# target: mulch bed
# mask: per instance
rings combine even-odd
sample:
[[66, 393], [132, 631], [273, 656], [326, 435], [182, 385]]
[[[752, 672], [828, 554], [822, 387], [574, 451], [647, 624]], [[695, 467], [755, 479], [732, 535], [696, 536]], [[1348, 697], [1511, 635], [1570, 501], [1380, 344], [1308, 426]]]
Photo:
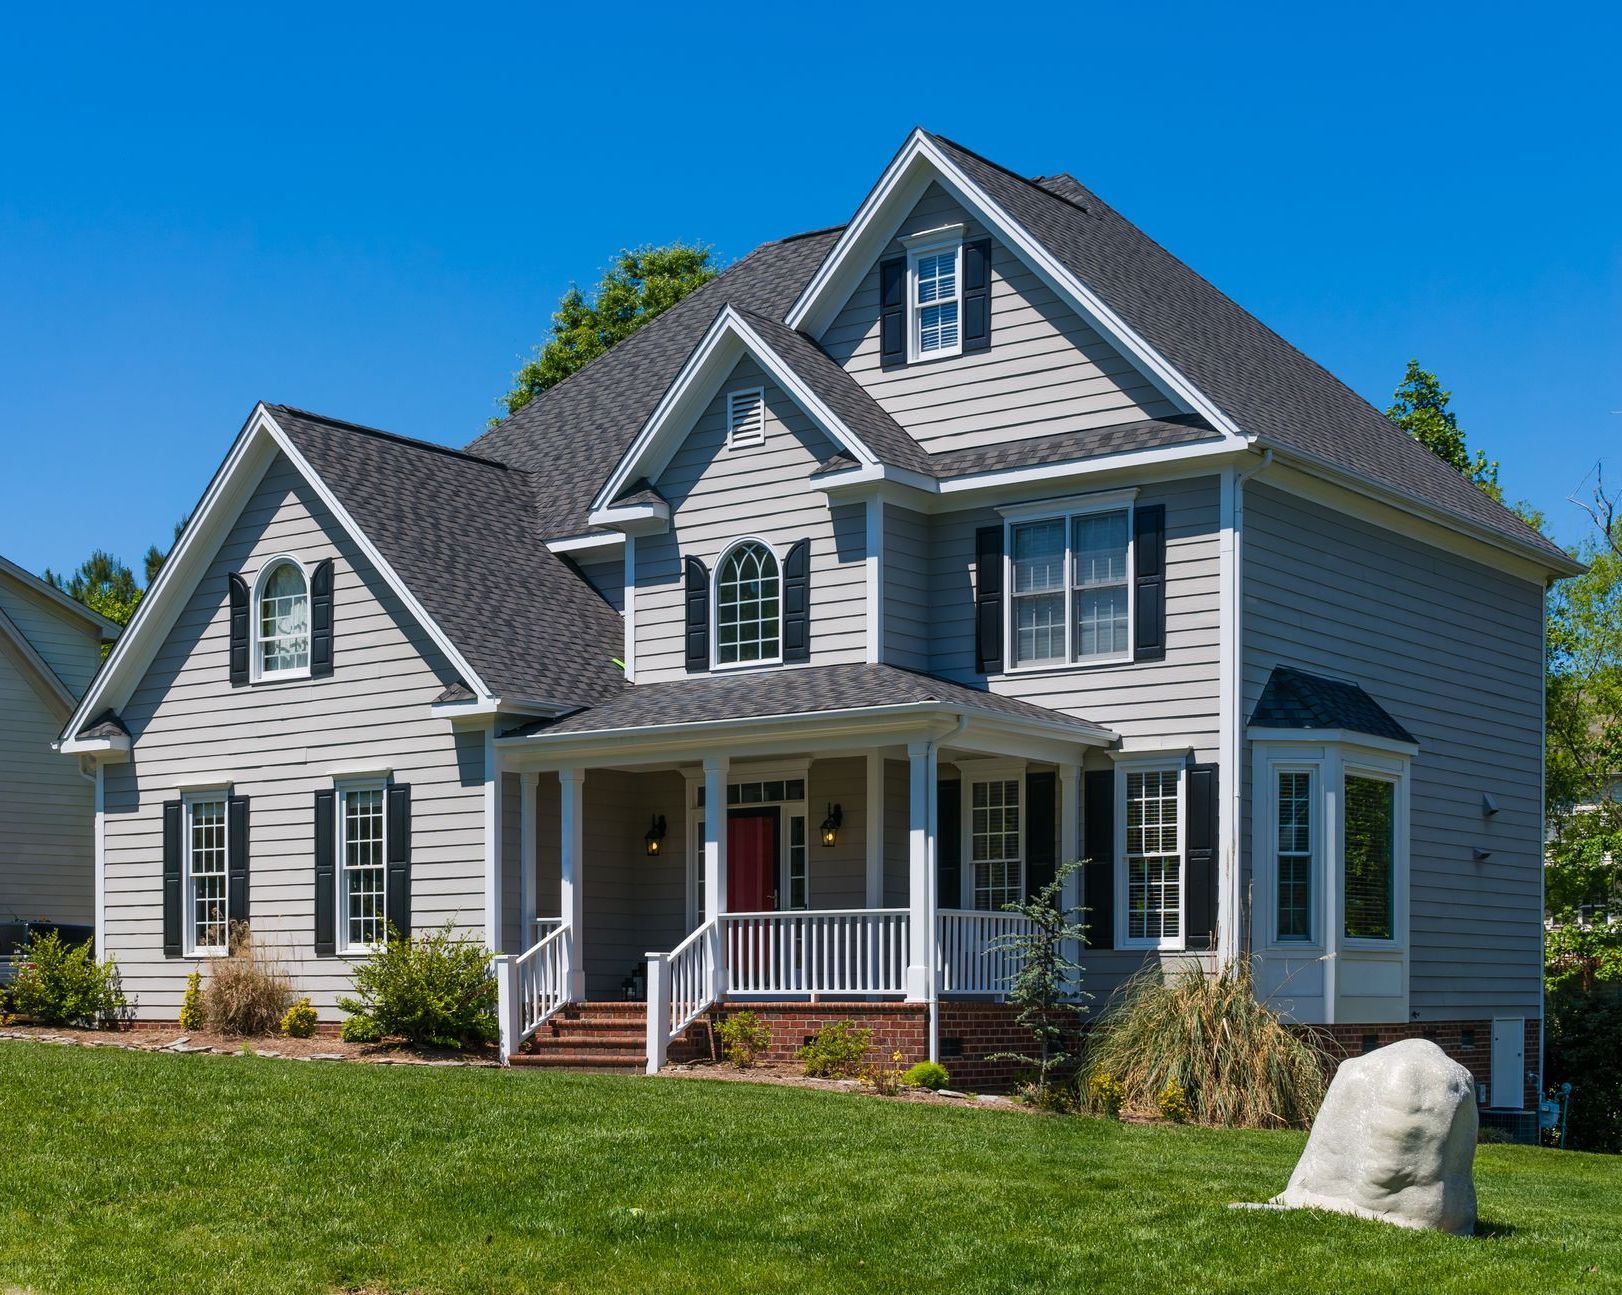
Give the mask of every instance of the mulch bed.
[[914, 1103], [1031, 1111], [1036, 1109], [1006, 1096], [987, 1094], [978, 1095], [947, 1089], [936, 1091], [910, 1087], [898, 1087], [894, 1093], [883, 1093], [857, 1079], [808, 1078], [796, 1065], [784, 1063], [759, 1063], [744, 1069], [725, 1063], [704, 1060], [669, 1065], [661, 1071], [659, 1077], [688, 1078], [775, 1085], [852, 1093]]
[[327, 1035], [302, 1040], [274, 1034], [251, 1037], [229, 1036], [207, 1031], [185, 1031], [180, 1028], [86, 1029], [11, 1024], [0, 1028], [0, 1041], [29, 1041], [89, 1047], [105, 1047], [138, 1052], [207, 1053], [222, 1055], [246, 1055], [307, 1061], [356, 1061], [384, 1064], [491, 1067], [500, 1065], [499, 1051], [492, 1047], [473, 1052], [421, 1047], [400, 1042], [355, 1045]]

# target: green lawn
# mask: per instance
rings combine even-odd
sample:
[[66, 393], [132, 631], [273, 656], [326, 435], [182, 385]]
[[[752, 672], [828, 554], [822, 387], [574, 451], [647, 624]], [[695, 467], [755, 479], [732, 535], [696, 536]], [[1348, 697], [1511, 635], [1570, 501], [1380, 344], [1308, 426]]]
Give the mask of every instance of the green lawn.
[[1461, 1240], [1336, 1217], [1228, 1211], [1228, 1201], [1264, 1199], [1282, 1188], [1303, 1141], [1296, 1133], [1231, 1133], [919, 1105], [813, 1091], [698, 1081], [350, 1065], [131, 1053], [0, 1043], [0, 1126], [8, 1140], [0, 1173], [0, 1283], [38, 1292], [625, 1291], [1079, 1291], [1510, 1291], [1617, 1290], [1622, 1283], [1622, 1158], [1484, 1146], [1476, 1166], [1486, 1236]]

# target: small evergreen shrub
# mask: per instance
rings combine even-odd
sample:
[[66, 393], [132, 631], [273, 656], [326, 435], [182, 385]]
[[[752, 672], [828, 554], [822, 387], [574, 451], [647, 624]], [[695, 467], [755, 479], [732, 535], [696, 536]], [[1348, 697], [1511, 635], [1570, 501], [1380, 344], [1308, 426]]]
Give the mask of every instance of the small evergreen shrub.
[[212, 959], [208, 984], [203, 993], [204, 1014], [209, 1025], [222, 1034], [237, 1036], [269, 1034], [278, 1030], [282, 1016], [292, 1002], [293, 992], [291, 983], [281, 968], [258, 952], [247, 923], [231, 924], [228, 957]]
[[43, 935], [33, 934], [19, 954], [19, 965], [10, 989], [11, 1011], [40, 1025], [92, 1027], [115, 1022], [129, 1005], [123, 993], [115, 960], [96, 961], [93, 940], [74, 947], [64, 942], [54, 929]]
[[280, 1032], [287, 1037], [305, 1039], [313, 1037], [317, 1024], [318, 1016], [308, 997], [302, 997], [292, 1004], [283, 1016], [280, 1023]]
[[717, 1028], [724, 1058], [740, 1068], [749, 1068], [755, 1064], [771, 1043], [770, 1029], [758, 1015], [750, 1011], [742, 1011], [730, 1015], [720, 1022]]
[[854, 1021], [847, 1019], [824, 1025], [810, 1041], [798, 1051], [797, 1055], [804, 1065], [804, 1073], [810, 1077], [853, 1077], [858, 1074], [872, 1041], [872, 1030], [858, 1027]]
[[337, 1004], [351, 1016], [344, 1029], [358, 1017], [373, 1022], [380, 1037], [400, 1037], [414, 1043], [454, 1048], [498, 1041], [499, 1031], [497, 1016], [498, 989], [489, 952], [479, 943], [454, 936], [450, 921], [437, 931], [407, 938], [391, 926], [385, 943], [354, 970], [355, 996], [340, 998]]
[[361, 1044], [371, 1044], [381, 1042], [384, 1037], [384, 1033], [380, 1025], [368, 1015], [351, 1015], [342, 1022], [340, 1029], [340, 1037], [345, 1042]]
[[206, 1023], [206, 1012], [200, 971], [194, 970], [188, 975], [186, 988], [178, 1018], [179, 1027], [188, 1031], [201, 1031]]
[[916, 1087], [936, 1091], [947, 1087], [951, 1079], [946, 1068], [934, 1061], [924, 1060], [915, 1064], [905, 1071], [901, 1077], [901, 1084], [910, 1087]]
[[1125, 1086], [1113, 1075], [1106, 1071], [1098, 1071], [1089, 1078], [1087, 1089], [1087, 1105], [1090, 1110], [1112, 1119], [1119, 1119], [1125, 1099]]
[[1161, 1115], [1168, 1120], [1180, 1123], [1186, 1122], [1190, 1116], [1190, 1108], [1186, 1093], [1175, 1078], [1170, 1078], [1158, 1097], [1158, 1104]]

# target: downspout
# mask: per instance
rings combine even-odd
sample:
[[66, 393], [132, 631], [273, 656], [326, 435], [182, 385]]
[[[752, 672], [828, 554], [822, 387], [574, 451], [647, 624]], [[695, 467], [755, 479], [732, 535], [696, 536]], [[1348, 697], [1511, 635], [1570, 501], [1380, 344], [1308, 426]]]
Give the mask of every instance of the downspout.
[[941, 971], [939, 964], [938, 918], [939, 906], [938, 834], [939, 830], [938, 803], [938, 759], [940, 747], [963, 732], [967, 724], [967, 717], [960, 714], [954, 727], [947, 733], [927, 744], [936, 775], [928, 788], [929, 820], [935, 825], [929, 839], [928, 887], [931, 898], [929, 908], [931, 928], [928, 935], [930, 977], [927, 1002], [928, 1008], [928, 1059], [938, 1064], [940, 1060], [940, 1032], [939, 1009]]
[[1242, 886], [1242, 825], [1244, 805], [1244, 736], [1242, 708], [1244, 656], [1242, 571], [1243, 565], [1244, 484], [1274, 462], [1273, 449], [1265, 447], [1258, 462], [1233, 474], [1232, 483], [1230, 562], [1231, 566], [1231, 653], [1229, 663], [1228, 748], [1223, 755], [1230, 772], [1227, 848], [1233, 871], [1229, 890], [1234, 912], [1226, 934], [1230, 957], [1237, 958], [1240, 950], [1249, 946], [1248, 929], [1251, 918], [1250, 905], [1242, 902], [1248, 888]]

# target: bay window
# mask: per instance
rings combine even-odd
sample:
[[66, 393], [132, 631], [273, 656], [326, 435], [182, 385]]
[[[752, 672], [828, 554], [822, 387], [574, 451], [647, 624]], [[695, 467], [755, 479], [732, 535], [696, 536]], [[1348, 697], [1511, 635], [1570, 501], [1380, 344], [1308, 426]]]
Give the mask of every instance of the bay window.
[[1344, 935], [1352, 939], [1391, 940], [1394, 936], [1394, 902], [1396, 783], [1392, 780], [1348, 773], [1344, 783], [1343, 878]]
[[1316, 813], [1313, 801], [1313, 775], [1308, 769], [1281, 769], [1277, 771], [1275, 806], [1276, 884], [1275, 909], [1277, 939], [1281, 941], [1310, 941], [1313, 937], [1314, 862], [1313, 843]]

